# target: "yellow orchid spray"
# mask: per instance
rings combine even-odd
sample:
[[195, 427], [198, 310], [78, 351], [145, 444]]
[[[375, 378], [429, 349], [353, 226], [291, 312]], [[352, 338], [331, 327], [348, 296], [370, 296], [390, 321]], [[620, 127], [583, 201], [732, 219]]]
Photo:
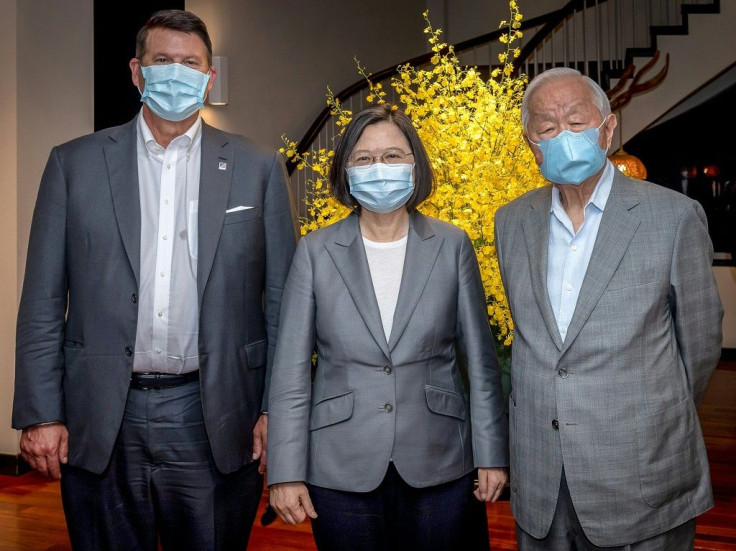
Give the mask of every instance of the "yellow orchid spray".
[[[527, 76], [514, 74], [513, 62], [519, 55], [519, 49], [512, 46], [522, 35], [520, 29], [522, 16], [515, 1], [509, 1], [510, 19], [499, 24], [506, 30], [500, 39], [507, 47], [499, 56], [500, 67], [492, 70], [486, 79], [477, 67], [461, 66], [451, 46], [440, 41], [441, 30], [432, 28], [427, 11], [423, 15], [427, 25], [424, 31], [434, 54], [427, 68], [416, 68], [408, 64], [401, 67], [391, 81], [401, 107], [412, 120], [428, 152], [436, 177], [436, 191], [421, 207], [421, 212], [450, 222], [465, 230], [474, 244], [486, 293], [489, 322], [499, 341], [501, 354], [510, 345], [513, 335], [513, 326], [500, 276], [494, 241], [494, 216], [498, 208], [529, 190], [544, 184], [531, 153], [524, 143], [520, 107]], [[307, 216], [300, 221], [303, 234], [346, 217], [348, 210], [330, 197], [327, 178], [333, 151], [322, 149], [300, 155], [296, 154], [296, 144], [284, 137], [284, 146], [281, 150], [300, 169], [311, 167], [316, 175], [307, 184]], [[387, 95], [381, 84], [372, 82], [369, 74], [356, 58], [358, 72], [367, 79], [369, 87], [365, 102], [384, 103]], [[327, 102], [338, 127], [344, 127], [352, 117], [328, 87]]]

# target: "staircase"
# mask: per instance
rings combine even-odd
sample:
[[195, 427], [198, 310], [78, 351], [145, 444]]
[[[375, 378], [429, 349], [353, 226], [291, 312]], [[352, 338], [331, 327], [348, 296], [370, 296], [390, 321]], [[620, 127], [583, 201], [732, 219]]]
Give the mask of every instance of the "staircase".
[[[736, 63], [736, 48], [723, 43], [733, 32], [732, 24], [736, 19], [736, 0], [571, 0], [560, 9], [542, 16], [522, 21], [521, 55], [516, 62], [516, 68], [531, 77], [552, 66], [572, 66], [596, 80], [606, 90], [612, 90], [629, 71], [640, 71], [659, 51], [661, 55], [644, 79], [659, 73], [665, 79], [649, 93], [634, 96], [626, 108], [626, 122], [620, 135], [624, 143], [680, 102]], [[497, 65], [498, 55], [506, 49], [498, 39], [504, 30], [500, 29], [453, 46], [461, 64], [475, 66], [485, 73]], [[339, 132], [326, 107], [297, 145], [297, 152], [333, 147], [334, 138]], [[335, 95], [345, 108], [356, 112], [363, 108], [368, 83], [363, 79]], [[296, 197], [304, 197], [307, 185], [313, 176], [308, 170], [294, 170], [294, 164], [288, 164]], [[373, 84], [380, 82], [388, 93], [386, 101], [397, 102], [398, 98], [392, 96], [391, 78], [396, 74], [396, 66], [371, 74]], [[417, 68], [429, 65], [432, 53], [404, 61]], [[669, 67], [663, 66], [669, 56]], [[624, 89], [631, 83], [622, 82]], [[619, 146], [614, 142], [612, 150]]]

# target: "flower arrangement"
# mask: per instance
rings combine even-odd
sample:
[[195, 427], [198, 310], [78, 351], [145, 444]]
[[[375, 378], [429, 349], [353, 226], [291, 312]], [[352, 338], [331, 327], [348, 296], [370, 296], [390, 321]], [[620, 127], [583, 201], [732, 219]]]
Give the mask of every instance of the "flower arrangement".
[[[419, 209], [424, 213], [453, 223], [468, 233], [476, 251], [487, 299], [488, 317], [502, 353], [512, 343], [513, 325], [500, 276], [494, 241], [494, 215], [498, 208], [527, 191], [544, 184], [531, 152], [523, 141], [520, 106], [527, 79], [525, 75], [515, 75], [513, 62], [519, 55], [519, 49], [512, 46], [522, 35], [520, 29], [522, 17], [515, 0], [510, 0], [510, 19], [499, 24], [505, 31], [499, 39], [507, 46], [499, 56], [500, 65], [485, 79], [478, 68], [461, 66], [452, 47], [440, 41], [441, 30], [432, 28], [427, 11], [422, 14], [428, 26], [424, 29], [434, 55], [426, 69], [403, 65], [391, 82], [404, 111], [412, 120], [426, 148], [435, 173], [436, 191]], [[297, 155], [294, 142], [283, 136], [284, 146], [281, 150], [299, 170], [309, 167], [314, 171], [305, 198], [308, 215], [301, 220], [302, 235], [343, 218], [350, 212], [330, 197], [327, 179], [333, 152], [324, 148]], [[381, 84], [372, 82], [369, 74], [356, 58], [357, 70], [368, 82], [367, 103], [384, 103], [387, 95]], [[327, 103], [338, 127], [343, 127], [351, 120], [352, 112], [344, 108], [328, 86]]]

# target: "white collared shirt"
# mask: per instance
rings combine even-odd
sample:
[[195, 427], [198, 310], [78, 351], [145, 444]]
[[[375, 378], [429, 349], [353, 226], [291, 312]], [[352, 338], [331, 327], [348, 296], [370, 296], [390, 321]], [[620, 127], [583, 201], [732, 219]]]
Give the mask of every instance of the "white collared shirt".
[[606, 165], [584, 210], [584, 220], [576, 234], [570, 218], [564, 210], [559, 189], [555, 185], [552, 190], [552, 200], [550, 212], [550, 224], [548, 248], [547, 277], [548, 295], [563, 343], [574, 312], [596, 239], [601, 220], [612, 186], [615, 167], [607, 160]]
[[198, 304], [197, 281], [198, 231], [198, 206], [201, 152], [201, 117], [182, 135], [175, 138], [165, 149], [156, 142], [141, 113], [138, 117], [137, 156], [141, 219], [139, 307], [134, 363], [134, 372], [184, 373], [198, 369]]

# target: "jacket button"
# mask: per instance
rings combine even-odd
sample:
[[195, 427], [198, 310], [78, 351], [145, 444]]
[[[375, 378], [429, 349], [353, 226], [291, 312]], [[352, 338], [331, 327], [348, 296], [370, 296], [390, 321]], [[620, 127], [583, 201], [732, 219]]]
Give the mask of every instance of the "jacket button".
[[564, 368], [562, 368], [558, 370], [558, 375], [562, 378], [566, 378], [568, 375], [568, 371]]
[[391, 374], [392, 370], [391, 366], [387, 365], [383, 367], [383, 372], [388, 375]]
[[133, 293], [131, 296], [131, 300], [134, 304], [137, 303], [137, 294]]
[[125, 355], [129, 357], [132, 356], [133, 352], [132, 348], [128, 346], [128, 347], [125, 348]]
[[553, 419], [552, 422], [552, 426], [554, 430], [558, 430], [559, 428], [559, 424], [557, 419]]
[[388, 413], [390, 413], [393, 411], [393, 407], [392, 404], [388, 403], [387, 402], [384, 406], [384, 410]]

